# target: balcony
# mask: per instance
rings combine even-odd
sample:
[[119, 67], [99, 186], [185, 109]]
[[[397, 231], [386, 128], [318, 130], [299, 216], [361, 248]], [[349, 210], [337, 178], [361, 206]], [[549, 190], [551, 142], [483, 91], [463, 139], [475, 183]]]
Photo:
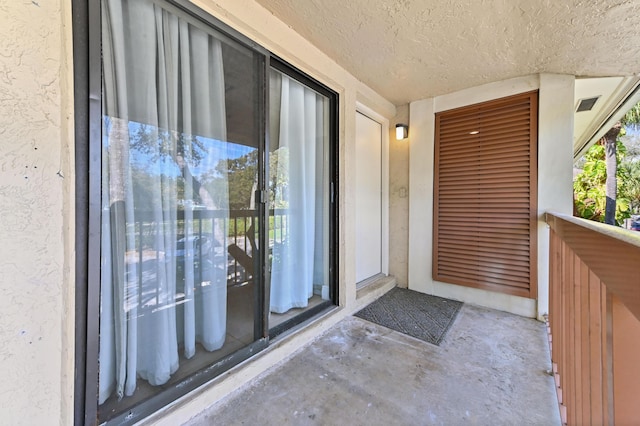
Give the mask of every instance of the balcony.
[[640, 236], [623, 230], [563, 215], [547, 214], [546, 220], [550, 228], [550, 284], [551, 306], [548, 326], [537, 321], [465, 303], [441, 347], [431, 345], [349, 315], [301, 350], [236, 392], [204, 410], [189, 421], [190, 425], [210, 424], [212, 419], [223, 424], [345, 424], [546, 424], [634, 424], [640, 369], [635, 361], [640, 344], [640, 283], [636, 263], [640, 257]]
[[560, 425], [560, 420], [553, 377], [548, 374], [551, 366], [545, 325], [535, 320], [481, 307], [464, 304], [441, 346], [435, 346], [355, 317], [347, 317], [293, 356], [227, 398], [210, 407], [187, 423], [192, 426], [215, 424], [309, 425], [314, 424], [392, 425], [429, 424]]

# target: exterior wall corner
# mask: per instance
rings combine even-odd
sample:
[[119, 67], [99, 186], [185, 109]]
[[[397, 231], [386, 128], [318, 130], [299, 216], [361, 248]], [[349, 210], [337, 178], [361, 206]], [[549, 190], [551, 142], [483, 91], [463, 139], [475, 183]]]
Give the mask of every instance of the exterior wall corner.
[[549, 230], [544, 220], [544, 213], [549, 211], [571, 215], [573, 198], [572, 176], [573, 158], [573, 148], [575, 77], [571, 75], [549, 74], [540, 74], [539, 107], [538, 162], [538, 292], [537, 317], [542, 320], [544, 314], [548, 313], [549, 305]]

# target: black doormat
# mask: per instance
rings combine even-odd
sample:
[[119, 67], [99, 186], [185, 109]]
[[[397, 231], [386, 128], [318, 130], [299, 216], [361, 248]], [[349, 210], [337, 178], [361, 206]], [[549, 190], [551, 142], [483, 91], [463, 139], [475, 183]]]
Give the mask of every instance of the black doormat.
[[459, 311], [462, 306], [462, 302], [455, 301], [410, 290], [396, 287], [354, 315], [358, 317], [436, 345], [441, 343]]

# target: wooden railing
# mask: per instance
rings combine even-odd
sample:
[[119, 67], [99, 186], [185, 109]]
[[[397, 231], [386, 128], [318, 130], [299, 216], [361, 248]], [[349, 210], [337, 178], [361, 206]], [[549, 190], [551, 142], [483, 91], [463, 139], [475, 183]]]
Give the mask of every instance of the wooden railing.
[[[199, 238], [206, 237], [211, 241], [207, 249], [213, 250], [220, 256], [226, 258], [228, 277], [228, 285], [241, 285], [252, 279], [252, 268], [246, 264], [252, 262], [257, 243], [256, 228], [258, 211], [249, 209], [241, 210], [198, 210], [191, 211], [190, 218], [191, 233]], [[185, 210], [177, 210], [171, 214], [166, 211], [160, 216], [174, 219], [159, 223], [154, 211], [136, 211], [135, 215], [136, 221], [127, 228], [135, 244], [135, 248], [132, 252], [141, 266], [150, 259], [150, 266], [137, 268], [138, 282], [142, 283], [147, 268], [153, 268], [153, 262], [166, 255], [154, 246], [158, 232], [170, 232], [178, 240], [185, 235]], [[281, 243], [287, 238], [287, 209], [270, 209], [269, 214], [269, 238], [266, 244], [269, 250], [277, 243]], [[202, 271], [197, 261], [203, 258], [202, 245], [197, 245], [195, 280], [202, 280]], [[213, 237], [215, 227], [226, 233], [226, 247], [222, 247]], [[244, 262], [239, 261], [239, 256], [244, 256]], [[151, 275], [147, 281], [155, 281]], [[178, 261], [178, 270], [181, 262]]]
[[618, 228], [568, 216], [547, 213], [546, 220], [550, 227], [550, 303], [549, 322], [553, 369], [563, 422], [570, 425], [629, 425], [640, 424], [640, 234]]

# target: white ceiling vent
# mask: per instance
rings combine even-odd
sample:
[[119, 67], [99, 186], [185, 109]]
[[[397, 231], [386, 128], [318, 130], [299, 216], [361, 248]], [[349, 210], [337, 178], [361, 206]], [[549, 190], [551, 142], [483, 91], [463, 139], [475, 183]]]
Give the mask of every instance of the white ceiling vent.
[[578, 106], [576, 110], [576, 112], [590, 111], [594, 106], [597, 101], [600, 97], [600, 96], [595, 97], [582, 99], [579, 101]]

